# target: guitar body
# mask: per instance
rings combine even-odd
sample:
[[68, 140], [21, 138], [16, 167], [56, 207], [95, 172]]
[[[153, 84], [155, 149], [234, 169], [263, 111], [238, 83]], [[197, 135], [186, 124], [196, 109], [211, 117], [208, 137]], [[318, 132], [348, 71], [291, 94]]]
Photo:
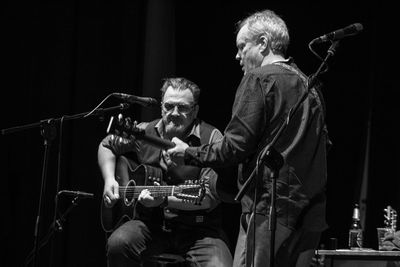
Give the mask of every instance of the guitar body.
[[[205, 194], [205, 186], [204, 181], [196, 179], [187, 179], [180, 177], [170, 180], [170, 185], [161, 185], [164, 182], [162, 169], [143, 164], [139, 165], [123, 156], [121, 156], [117, 159], [115, 174], [116, 179], [119, 185], [119, 192], [120, 198], [113, 207], [109, 208], [105, 206], [104, 201], [101, 201], [101, 223], [103, 230], [107, 233], [112, 232], [122, 224], [127, 221], [138, 217], [136, 213], [138, 209], [138, 214], [143, 215], [153, 221], [157, 219], [161, 214], [160, 212], [144, 207], [136, 203], [141, 191], [145, 189], [149, 190], [151, 195], [155, 197], [162, 197], [173, 196], [186, 202], [191, 202], [195, 204], [200, 204]], [[199, 176], [199, 169], [185, 168], [174, 169], [175, 174], [189, 175], [191, 173], [190, 177], [194, 178]], [[155, 186], [154, 181], [160, 185]], [[179, 185], [174, 185], [179, 181]]]
[[[120, 187], [128, 186], [147, 185], [153, 185], [154, 181], [161, 183], [162, 177], [162, 173], [161, 169], [145, 165], [139, 165], [123, 156], [120, 156], [117, 161], [115, 175], [118, 183]], [[122, 190], [120, 193], [120, 198], [113, 207], [109, 208], [105, 206], [104, 201], [101, 201], [101, 223], [102, 227], [105, 232], [112, 232], [122, 224], [127, 221], [135, 218], [136, 199], [130, 197]]]

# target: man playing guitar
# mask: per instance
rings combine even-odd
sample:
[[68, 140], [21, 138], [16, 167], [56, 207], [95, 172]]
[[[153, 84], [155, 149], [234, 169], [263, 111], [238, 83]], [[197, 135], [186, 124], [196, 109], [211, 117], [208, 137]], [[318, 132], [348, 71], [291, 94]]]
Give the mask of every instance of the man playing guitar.
[[[169, 158], [163, 149], [128, 135], [111, 133], [100, 142], [98, 150], [98, 162], [104, 180], [103, 205], [103, 228], [111, 233], [107, 241], [107, 254], [108, 266], [138, 266], [150, 256], [164, 252], [181, 254], [191, 266], [232, 266], [232, 257], [221, 227], [220, 199], [216, 193], [216, 172], [209, 168], [199, 168], [177, 164]], [[162, 95], [162, 118], [148, 123], [142, 123], [137, 126], [144, 131], [145, 135], [166, 140], [177, 137], [194, 146], [214, 142], [223, 136], [216, 128], [202, 121], [197, 118], [200, 89], [196, 84], [184, 78], [170, 78], [165, 80], [161, 89]], [[117, 205], [120, 210], [130, 210], [124, 220], [116, 220], [112, 218], [106, 218]], [[204, 184], [204, 197], [197, 194], [191, 195], [184, 190], [198, 189], [199, 184]], [[141, 188], [137, 196], [129, 194], [135, 188]], [[196, 201], [190, 201], [191, 197]]]

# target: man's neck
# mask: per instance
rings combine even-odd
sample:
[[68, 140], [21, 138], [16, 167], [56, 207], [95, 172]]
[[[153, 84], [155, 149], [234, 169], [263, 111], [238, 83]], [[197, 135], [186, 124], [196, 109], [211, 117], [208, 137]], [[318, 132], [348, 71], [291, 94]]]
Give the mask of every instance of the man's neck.
[[286, 60], [283, 56], [276, 54], [271, 53], [264, 57], [264, 58], [261, 65], [262, 66], [275, 63], [275, 62], [279, 62], [286, 61]]

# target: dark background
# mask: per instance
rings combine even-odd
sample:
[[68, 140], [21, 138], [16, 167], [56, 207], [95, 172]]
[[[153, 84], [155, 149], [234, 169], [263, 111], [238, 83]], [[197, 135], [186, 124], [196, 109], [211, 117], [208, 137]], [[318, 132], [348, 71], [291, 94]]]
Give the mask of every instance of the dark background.
[[[399, 111], [395, 82], [394, 57], [396, 53], [394, 7], [361, 1], [328, 4], [317, 1], [303, 1], [295, 4], [284, 1], [247, 1], [234, 4], [227, 1], [76, 1], [23, 1], [4, 2], [1, 17], [1, 61], [2, 66], [0, 128], [4, 129], [42, 121], [52, 118], [57, 119], [57, 136], [50, 144], [47, 177], [44, 183], [43, 205], [41, 210], [40, 239], [47, 233], [54, 215], [54, 201], [58, 183], [59, 189], [76, 190], [94, 193], [95, 199], [83, 199], [66, 217], [63, 231], [53, 235], [52, 241], [40, 250], [40, 264], [46, 267], [51, 261], [54, 266], [105, 266], [105, 237], [100, 225], [100, 206], [103, 184], [97, 165], [97, 146], [104, 136], [110, 112], [101, 121], [96, 117], [64, 121], [61, 130], [59, 120], [63, 115], [71, 115], [91, 111], [112, 91], [159, 98], [159, 89], [165, 76], [183, 76], [195, 81], [202, 89], [200, 117], [223, 130], [229, 119], [235, 90], [242, 77], [240, 66], [235, 59], [235, 23], [254, 11], [268, 8], [274, 10], [286, 20], [291, 36], [290, 54], [307, 75], [316, 71], [320, 62], [309, 50], [308, 43], [316, 37], [356, 22], [362, 23], [365, 29], [361, 34], [343, 39], [329, 65], [331, 69], [321, 77], [325, 85], [323, 92], [327, 107], [327, 122], [333, 145], [328, 158], [328, 202], [327, 217], [330, 228], [324, 233], [321, 243], [326, 245], [330, 237], [338, 238], [338, 246], [344, 248], [347, 244], [347, 232], [351, 222], [353, 204], [357, 202], [362, 177], [369, 176], [365, 232], [365, 246], [377, 249], [376, 227], [383, 226], [383, 209], [388, 205], [399, 209], [399, 178], [396, 170], [399, 163], [398, 127], [394, 124]], [[1, 158], [1, 202], [3, 209], [1, 221], [1, 240], [6, 249], [1, 250], [2, 266], [21, 266], [33, 248], [35, 221], [38, 214], [44, 152], [44, 143], [39, 126], [0, 136]], [[239, 210], [237, 205], [225, 204], [225, 226], [233, 245], [235, 241]], [[133, 105], [128, 111], [134, 119], [147, 121], [159, 116], [160, 110]], [[63, 196], [59, 198], [60, 213], [70, 206], [71, 198]], [[321, 44], [314, 47], [322, 56], [326, 55], [329, 44]], [[118, 105], [120, 101], [109, 97], [103, 104], [103, 108]], [[60, 176], [57, 175], [57, 157], [61, 155]], [[369, 154], [366, 148], [368, 128], [370, 131]]]

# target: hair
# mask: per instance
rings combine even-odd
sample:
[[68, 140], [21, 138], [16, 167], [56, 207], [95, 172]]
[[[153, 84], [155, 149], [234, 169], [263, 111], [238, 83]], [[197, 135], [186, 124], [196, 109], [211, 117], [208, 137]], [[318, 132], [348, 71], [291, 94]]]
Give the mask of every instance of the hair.
[[181, 77], [178, 77], [174, 78], [168, 78], [164, 79], [164, 81], [163, 85], [161, 89], [161, 98], [162, 100], [166, 91], [170, 86], [175, 90], [180, 90], [182, 91], [188, 89], [190, 90], [193, 96], [195, 104], [198, 104], [200, 95], [200, 88], [193, 82], [185, 78]]
[[256, 40], [262, 36], [266, 36], [270, 44], [270, 48], [274, 54], [278, 54], [285, 55], [290, 41], [288, 29], [284, 20], [273, 11], [269, 10], [263, 10], [252, 14], [246, 18], [242, 20], [237, 23], [237, 33], [243, 26], [247, 25], [250, 33], [250, 40]]

